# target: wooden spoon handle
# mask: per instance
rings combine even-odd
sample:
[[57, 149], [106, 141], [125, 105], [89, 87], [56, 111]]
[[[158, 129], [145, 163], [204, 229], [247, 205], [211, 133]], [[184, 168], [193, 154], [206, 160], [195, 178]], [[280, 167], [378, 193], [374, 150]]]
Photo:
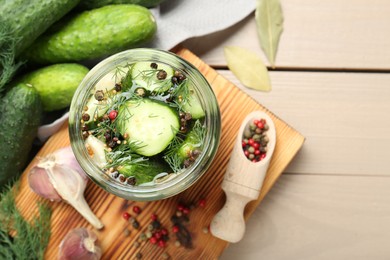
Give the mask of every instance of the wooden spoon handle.
[[244, 197], [239, 194], [228, 191], [225, 191], [226, 197], [226, 202], [224, 206], [215, 216], [212, 221], [210, 225], [210, 231], [214, 236], [229, 242], [235, 243], [241, 240], [244, 235], [245, 231], [245, 221], [243, 216], [245, 206], [251, 199], [247, 197]]

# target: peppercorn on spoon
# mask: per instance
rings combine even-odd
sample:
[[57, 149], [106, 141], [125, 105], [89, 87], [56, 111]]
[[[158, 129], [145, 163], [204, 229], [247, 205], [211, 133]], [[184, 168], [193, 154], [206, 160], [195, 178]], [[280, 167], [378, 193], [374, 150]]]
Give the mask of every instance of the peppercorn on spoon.
[[[275, 148], [276, 138], [276, 132], [274, 124], [271, 118], [265, 113], [261, 111], [254, 111], [248, 115], [243, 121], [238, 133], [236, 140], [222, 184], [222, 188], [226, 196], [226, 201], [224, 206], [214, 217], [210, 225], [210, 231], [214, 236], [229, 242], [235, 243], [241, 240], [245, 232], [244, 210], [247, 203], [258, 198], [273, 153]], [[248, 159], [243, 149], [244, 131], [249, 131], [250, 125], [254, 120], [265, 119], [268, 126], [266, 134], [269, 140], [266, 146], [267, 150], [264, 158], [258, 162], [254, 162]]]

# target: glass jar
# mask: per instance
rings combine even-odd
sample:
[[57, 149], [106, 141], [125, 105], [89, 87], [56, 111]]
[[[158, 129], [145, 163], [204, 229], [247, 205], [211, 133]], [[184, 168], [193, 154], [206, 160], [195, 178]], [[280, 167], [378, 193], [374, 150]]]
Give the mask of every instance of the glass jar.
[[[210, 85], [201, 73], [191, 64], [177, 55], [166, 51], [144, 48], [132, 49], [118, 53], [103, 60], [90, 70], [77, 89], [72, 100], [69, 117], [69, 130], [71, 145], [74, 153], [79, 163], [89, 177], [97, 184], [108, 192], [129, 200], [144, 201], [160, 200], [177, 194], [183, 191], [192, 185], [204, 174], [211, 163], [215, 155], [219, 144], [221, 128], [221, 119], [219, 107], [214, 93]], [[124, 184], [116, 180], [99, 168], [91, 158], [86, 147], [82, 133], [82, 116], [83, 110], [87, 103], [95, 84], [108, 73], [112, 71], [119, 66], [140, 61], [162, 63], [170, 66], [176, 70], [182, 72], [188, 80], [193, 82], [193, 87], [205, 113], [204, 122], [206, 129], [203, 149], [199, 156], [194, 163], [173, 178], [169, 178], [167, 181], [146, 186], [140, 186]]]

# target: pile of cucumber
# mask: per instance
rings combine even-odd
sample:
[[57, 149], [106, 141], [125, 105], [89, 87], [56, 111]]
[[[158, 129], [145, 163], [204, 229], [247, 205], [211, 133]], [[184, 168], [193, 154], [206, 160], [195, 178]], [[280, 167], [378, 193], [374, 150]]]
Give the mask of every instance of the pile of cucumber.
[[162, 0], [33, 0], [29, 1], [17, 0], [0, 0], [0, 138], [0, 189], [13, 179], [17, 178], [26, 165], [43, 113], [59, 110], [68, 107], [75, 90], [94, 62], [99, 59], [125, 49], [141, 46], [152, 39], [157, 29], [156, 21], [148, 8], [158, 5]]

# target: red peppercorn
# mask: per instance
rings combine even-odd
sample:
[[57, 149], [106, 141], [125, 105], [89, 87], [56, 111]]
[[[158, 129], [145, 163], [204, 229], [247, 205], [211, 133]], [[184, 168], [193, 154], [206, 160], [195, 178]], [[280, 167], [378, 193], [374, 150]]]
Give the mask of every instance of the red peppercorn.
[[182, 210], [183, 214], [188, 215], [190, 213], [190, 209], [186, 207], [182, 209], [184, 210], [183, 211]]
[[259, 123], [259, 120], [256, 119], [252, 122], [256, 125]]
[[141, 210], [139, 206], [133, 206], [133, 212], [137, 214], [141, 213]]
[[132, 216], [127, 212], [124, 212], [122, 215], [122, 217], [126, 220], [130, 220], [128, 219]]
[[206, 203], [206, 199], [202, 198], [204, 199], [200, 199], [198, 203], [199, 206], [201, 207], [205, 207]]
[[180, 229], [179, 226], [175, 225], [172, 227], [172, 232], [174, 233], [178, 233]]
[[159, 231], [155, 232], [153, 235], [157, 240], [161, 239], [162, 235], [163, 234]]
[[164, 237], [164, 235], [168, 235], [168, 230], [165, 228], [164, 227], [161, 231], [161, 233]]
[[184, 207], [184, 205], [180, 204], [179, 205], [178, 203], [177, 208], [179, 211], [183, 211]]
[[250, 151], [246, 150], [245, 149], [244, 154], [247, 158], [248, 157], [250, 153], [248, 152]]
[[149, 239], [150, 243], [155, 244], [158, 242], [157, 238], [153, 236]]
[[255, 150], [254, 154], [256, 155], [260, 155], [261, 151], [260, 153], [260, 150]]
[[260, 122], [257, 124], [257, 126], [258, 128], [263, 129], [264, 127], [264, 123]]
[[112, 122], [117, 116], [118, 114], [118, 111], [115, 110], [111, 110], [113, 111], [110, 111], [108, 116]]
[[242, 141], [242, 147], [245, 147], [247, 144], [245, 141]]
[[264, 159], [266, 156], [265, 152], [264, 154], [263, 152], [260, 156], [260, 159]]
[[158, 219], [156, 218], [158, 218], [156, 214], [153, 213], [151, 216], [151, 220], [154, 221]]
[[166, 242], [163, 240], [159, 240], [158, 242], [158, 246], [162, 248], [166, 246]]
[[252, 146], [253, 148], [258, 149], [260, 147], [260, 143], [256, 142], [254, 142]]
[[248, 140], [248, 144], [252, 146], [254, 142], [255, 141], [251, 138], [249, 139]]

